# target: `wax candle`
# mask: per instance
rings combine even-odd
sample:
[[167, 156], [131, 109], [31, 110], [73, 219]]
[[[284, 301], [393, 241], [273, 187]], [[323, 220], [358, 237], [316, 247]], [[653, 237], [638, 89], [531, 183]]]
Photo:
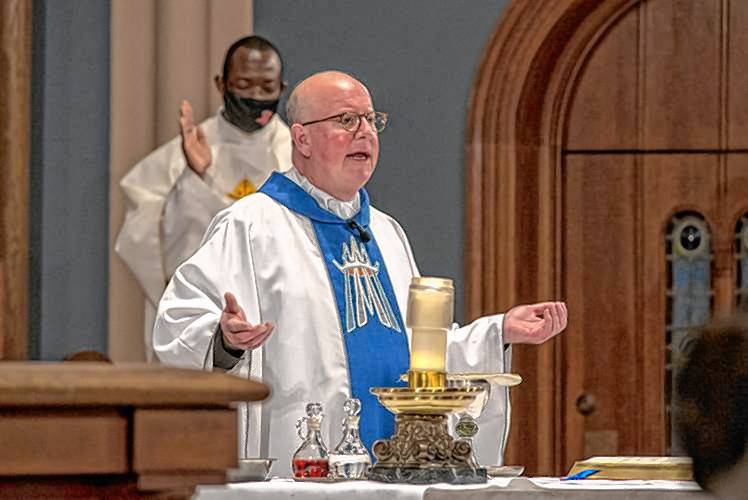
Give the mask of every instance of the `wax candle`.
[[406, 325], [410, 328], [436, 328], [449, 329], [453, 321], [453, 310], [454, 294], [452, 280], [444, 278], [422, 277], [412, 278], [409, 292]]
[[411, 355], [411, 361], [410, 370], [435, 371], [443, 372], [446, 368], [446, 341], [447, 329], [442, 329], [412, 328]]
[[443, 278], [419, 277], [412, 280], [409, 290], [406, 324], [411, 330], [411, 371], [434, 372], [445, 372], [446, 366], [446, 336], [453, 320], [453, 310], [454, 294], [452, 280]]

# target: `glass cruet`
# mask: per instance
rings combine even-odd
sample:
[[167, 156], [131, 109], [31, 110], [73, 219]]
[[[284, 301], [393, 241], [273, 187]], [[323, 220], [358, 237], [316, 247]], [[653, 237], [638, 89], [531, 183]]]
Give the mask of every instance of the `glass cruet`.
[[327, 477], [329, 473], [328, 450], [325, 444], [320, 431], [322, 421], [324, 418], [323, 407], [320, 402], [306, 404], [306, 415], [297, 420], [296, 425], [297, 434], [303, 441], [292, 457], [292, 469], [295, 478], [322, 478]]
[[371, 457], [360, 439], [359, 428], [361, 403], [357, 398], [346, 399], [343, 407], [345, 414], [342, 424], [342, 438], [329, 457], [330, 472], [335, 479], [365, 479], [371, 464]]

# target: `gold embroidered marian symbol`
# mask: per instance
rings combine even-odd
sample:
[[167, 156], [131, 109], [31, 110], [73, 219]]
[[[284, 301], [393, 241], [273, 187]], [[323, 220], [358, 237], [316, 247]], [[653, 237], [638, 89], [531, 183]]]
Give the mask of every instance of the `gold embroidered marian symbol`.
[[366, 324], [370, 315], [376, 314], [381, 324], [386, 327], [401, 332], [399, 325], [378, 276], [379, 268], [379, 263], [372, 264], [363, 244], [359, 245], [354, 237], [350, 238], [350, 247], [344, 242], [342, 246], [342, 265], [333, 259], [333, 263], [344, 276], [346, 309], [345, 328], [348, 333]]
[[227, 194], [227, 196], [234, 200], [239, 200], [245, 196], [250, 195], [256, 192], [256, 188], [254, 184], [246, 178], [244, 178], [234, 187], [233, 191]]

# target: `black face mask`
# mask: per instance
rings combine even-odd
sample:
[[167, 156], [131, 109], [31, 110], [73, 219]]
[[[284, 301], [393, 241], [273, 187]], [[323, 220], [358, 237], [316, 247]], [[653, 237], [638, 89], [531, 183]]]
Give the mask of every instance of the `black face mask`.
[[280, 99], [270, 100], [256, 100], [248, 98], [242, 98], [229, 91], [224, 91], [224, 117], [231, 123], [240, 129], [246, 132], [253, 132], [264, 127], [256, 121], [261, 115], [263, 111], [267, 110], [275, 113]]

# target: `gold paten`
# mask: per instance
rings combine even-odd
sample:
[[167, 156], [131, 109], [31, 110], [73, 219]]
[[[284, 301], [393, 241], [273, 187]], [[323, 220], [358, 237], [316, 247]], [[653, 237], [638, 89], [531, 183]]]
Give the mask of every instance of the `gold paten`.
[[[446, 374], [446, 387], [452, 387], [465, 385], [477, 381], [485, 381], [491, 384], [512, 387], [520, 384], [523, 380], [521, 376], [517, 374], [496, 372], [490, 373], [468, 372], [459, 372], [457, 373], [450, 373]], [[410, 371], [401, 375], [400, 380], [404, 382], [409, 382], [409, 388], [425, 387], [429, 385], [423, 386], [410, 387], [410, 382], [414, 372]]]
[[444, 415], [466, 409], [484, 389], [480, 387], [474, 386], [461, 388], [422, 388], [418, 389], [402, 388], [374, 388], [370, 391], [378, 397], [382, 405], [396, 415], [404, 414], [425, 415]]

